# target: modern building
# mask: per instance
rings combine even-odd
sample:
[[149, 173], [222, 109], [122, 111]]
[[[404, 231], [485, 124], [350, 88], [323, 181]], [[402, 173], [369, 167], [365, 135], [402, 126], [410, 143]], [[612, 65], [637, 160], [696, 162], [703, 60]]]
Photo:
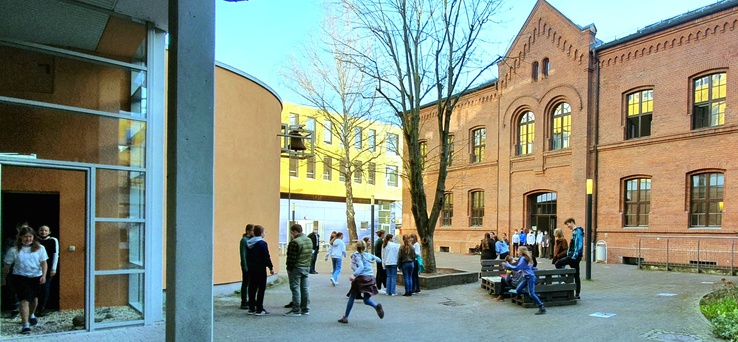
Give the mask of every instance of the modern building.
[[[551, 231], [572, 216], [583, 227], [587, 217], [587, 179], [593, 179], [592, 244], [602, 248], [598, 259], [613, 262], [637, 262], [695, 264], [735, 268], [735, 235], [738, 152], [733, 146], [738, 142], [738, 54], [738, 0], [722, 1], [649, 26], [629, 36], [606, 43], [597, 39], [595, 25], [578, 26], [544, 0], [538, 1], [498, 67], [499, 78], [476, 88], [461, 100], [452, 120], [453, 154], [446, 189], [444, 210], [435, 232], [435, 247], [440, 251], [469, 252], [488, 230], [509, 235], [516, 229]], [[439, 146], [431, 127], [420, 134], [426, 146]], [[406, 227], [414, 229], [406, 191], [403, 212]], [[426, 172], [431, 181], [437, 171], [430, 167]], [[432, 118], [430, 105], [423, 112]]]
[[[255, 78], [224, 64], [187, 67], [192, 79], [167, 74], [167, 63], [208, 60], [207, 54], [190, 55], [169, 51], [169, 61], [165, 39], [171, 19], [197, 26], [208, 21], [193, 22], [189, 16], [181, 16], [164, 1], [7, 1], [0, 3], [0, 201], [3, 241], [14, 238], [16, 223], [27, 222], [33, 227], [49, 225], [60, 242], [60, 261], [51, 308], [77, 310], [84, 318], [86, 331], [133, 324], [150, 324], [162, 320], [164, 273], [174, 276], [165, 283], [184, 285], [167, 289], [168, 333], [174, 336], [190, 333], [193, 339], [207, 334], [208, 307], [212, 313], [212, 285], [241, 281], [237, 244], [247, 222], [266, 226], [273, 259], [278, 260], [279, 177], [279, 127], [282, 102], [275, 92]], [[182, 99], [193, 101], [179, 109], [178, 118], [187, 122], [184, 126], [167, 127], [173, 108], [166, 105], [183, 104]], [[176, 262], [182, 269], [166, 269], [165, 250], [186, 250]], [[205, 143], [173, 156], [168, 153], [203, 136]], [[166, 225], [178, 227], [173, 239], [165, 240]], [[213, 91], [216, 95], [201, 113], [199, 107]], [[177, 197], [176, 208], [191, 206], [191, 210], [168, 211]], [[199, 5], [196, 1], [179, 1], [181, 7]], [[212, 117], [213, 123], [203, 125], [195, 119]], [[205, 238], [192, 243], [188, 237], [201, 234]], [[167, 99], [176, 87], [180, 98]], [[192, 220], [185, 220], [170, 213], [183, 213]], [[212, 92], [207, 89], [208, 79], [215, 81]], [[204, 76], [193, 83], [202, 67]], [[182, 47], [193, 42], [179, 39]], [[191, 85], [188, 97], [181, 91]], [[200, 327], [185, 324], [194, 319]], [[197, 37], [207, 46], [208, 37]], [[190, 132], [206, 132], [195, 138]], [[211, 223], [192, 227], [192, 222]], [[177, 186], [167, 189], [167, 181]]]
[[309, 232], [316, 226], [323, 242], [328, 239], [332, 231], [344, 232], [344, 241], [349, 242], [346, 215], [346, 187], [344, 177], [347, 172], [343, 160], [351, 160], [355, 171], [350, 178], [358, 237], [371, 236], [371, 197], [375, 200], [374, 229], [393, 232], [401, 220], [402, 178], [402, 160], [401, 156], [402, 134], [399, 127], [377, 121], [354, 125], [347, 136], [351, 142], [349, 159], [344, 159], [345, 154], [338, 127], [344, 118], [335, 113], [325, 113], [315, 108], [286, 102], [282, 111], [282, 122], [292, 127], [299, 126], [314, 133], [313, 156], [306, 159], [282, 158], [280, 173], [280, 244], [288, 243], [288, 224], [293, 218]]

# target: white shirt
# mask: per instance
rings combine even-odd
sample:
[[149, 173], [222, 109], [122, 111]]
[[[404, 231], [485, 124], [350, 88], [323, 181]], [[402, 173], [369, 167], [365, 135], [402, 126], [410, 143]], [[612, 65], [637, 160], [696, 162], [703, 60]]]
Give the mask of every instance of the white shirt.
[[346, 255], [346, 250], [344, 241], [341, 239], [337, 238], [333, 240], [332, 248], [329, 249], [329, 253], [331, 258], [344, 258]]
[[7, 252], [4, 260], [7, 265], [13, 264], [13, 274], [31, 278], [35, 277], [39, 277], [43, 275], [43, 271], [40, 263], [49, 259], [45, 249], [42, 245], [41, 247], [33, 253], [30, 246], [23, 246], [20, 251], [15, 247], [10, 248]]
[[526, 238], [526, 242], [528, 245], [532, 245], [535, 244], [535, 233], [531, 232], [529, 233], [528, 233]]
[[542, 231], [538, 231], [538, 233], [536, 235], [536, 242], [537, 244], [541, 244], [543, 239], [543, 233]]
[[415, 252], [416, 256], [421, 256], [421, 245], [417, 242], [416, 241], [413, 245]]
[[398, 260], [400, 244], [393, 242], [388, 242], [386, 248], [385, 246], [382, 252], [382, 261], [383, 267], [392, 266], [396, 266]]
[[519, 244], [520, 242], [520, 238], [519, 233], [514, 233], [512, 237], [512, 243], [515, 244]]

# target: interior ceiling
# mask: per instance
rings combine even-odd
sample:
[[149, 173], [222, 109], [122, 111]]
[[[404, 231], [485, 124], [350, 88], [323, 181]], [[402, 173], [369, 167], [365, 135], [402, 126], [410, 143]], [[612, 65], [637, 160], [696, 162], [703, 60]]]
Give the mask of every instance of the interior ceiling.
[[[0, 37], [49, 45], [90, 50], [95, 50], [110, 16], [106, 12], [112, 11], [129, 17], [151, 22], [160, 29], [167, 30], [168, 14], [167, 0], [70, 0], [66, 1], [52, 0], [2, 0], [0, 4]], [[104, 11], [96, 11], [90, 6], [99, 8]], [[74, 5], [81, 2], [82, 6]]]

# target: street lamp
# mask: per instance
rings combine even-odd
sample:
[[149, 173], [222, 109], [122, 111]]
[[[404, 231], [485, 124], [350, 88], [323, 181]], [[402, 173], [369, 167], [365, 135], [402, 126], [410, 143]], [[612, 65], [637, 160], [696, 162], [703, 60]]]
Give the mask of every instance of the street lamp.
[[295, 222], [295, 203], [291, 203], [291, 220], [292, 220], [291, 224], [294, 224]]
[[375, 199], [373, 194], [371, 197], [371, 202], [370, 208], [371, 212], [370, 216], [371, 224], [371, 249], [373, 255], [374, 237], [375, 233], [374, 216], [374, 209]]
[[586, 255], [586, 280], [591, 280], [591, 273], [592, 253], [593, 249], [592, 242], [592, 205], [593, 183], [593, 179], [587, 179], [586, 184], [587, 201], [586, 224], [586, 242], [588, 249]]

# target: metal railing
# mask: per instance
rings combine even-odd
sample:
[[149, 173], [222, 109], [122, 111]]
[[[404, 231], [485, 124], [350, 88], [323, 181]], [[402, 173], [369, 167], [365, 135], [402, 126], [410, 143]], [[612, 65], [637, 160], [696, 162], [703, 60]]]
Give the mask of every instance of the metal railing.
[[687, 268], [695, 268], [699, 274], [706, 269], [729, 271], [731, 275], [735, 275], [738, 267], [736, 263], [736, 244], [738, 237], [714, 236], [690, 236], [668, 235], [638, 235], [638, 249], [637, 266], [642, 269], [643, 264], [652, 265], [664, 265], [667, 271], [674, 267]]

